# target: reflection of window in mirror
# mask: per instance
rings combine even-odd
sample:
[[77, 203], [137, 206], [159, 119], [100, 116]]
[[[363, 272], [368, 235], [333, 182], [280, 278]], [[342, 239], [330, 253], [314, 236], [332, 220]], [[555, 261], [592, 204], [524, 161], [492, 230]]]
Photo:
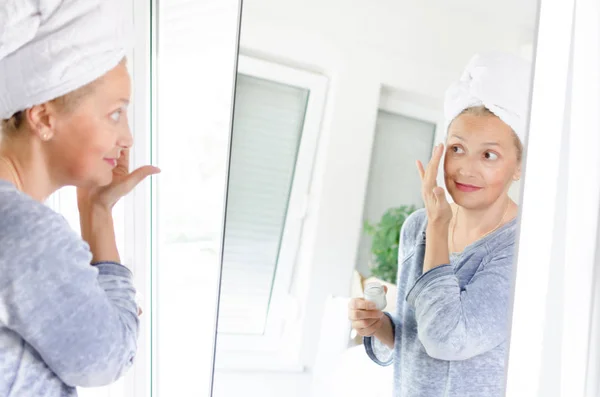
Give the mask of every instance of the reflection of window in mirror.
[[297, 164], [297, 156], [300, 146], [309, 90], [239, 74], [237, 80], [234, 133], [232, 139], [227, 211], [226, 216], [222, 278], [225, 282], [221, 290], [219, 328], [219, 334], [263, 335], [267, 326], [270, 302], [281, 300], [279, 296], [272, 296], [276, 272], [289, 271], [293, 263], [279, 260], [280, 245], [297, 245], [297, 241], [284, 241], [284, 229], [294, 174], [311, 164]]
[[[377, 118], [363, 217], [370, 224], [377, 224], [388, 210], [402, 206], [411, 206], [422, 207], [421, 182], [415, 167], [415, 159], [425, 162], [429, 159], [436, 135], [436, 131], [439, 113], [435, 101], [429, 105], [415, 105], [415, 98], [407, 98], [401, 103], [392, 90], [383, 90], [382, 103], [386, 109], [380, 108]], [[370, 275], [371, 256], [372, 236], [366, 233], [362, 233], [356, 268], [362, 275]], [[387, 281], [395, 283], [396, 274]]]
[[[237, 81], [225, 228], [221, 294], [220, 299], [216, 369], [237, 368], [251, 365], [243, 359], [229, 359], [233, 353], [267, 366], [282, 365], [294, 366], [293, 357], [284, 358], [280, 351], [283, 341], [290, 340], [295, 319], [293, 315], [293, 301], [288, 291], [294, 271], [295, 260], [299, 247], [301, 230], [306, 213], [306, 203], [325, 97], [325, 79], [319, 75], [293, 68], [240, 55]], [[279, 364], [273, 364], [274, 359], [279, 359]]]

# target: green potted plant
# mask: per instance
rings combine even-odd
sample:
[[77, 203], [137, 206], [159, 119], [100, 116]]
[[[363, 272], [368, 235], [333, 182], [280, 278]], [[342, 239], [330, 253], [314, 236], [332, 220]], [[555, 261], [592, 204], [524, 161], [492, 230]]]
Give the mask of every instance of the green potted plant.
[[395, 284], [398, 270], [398, 265], [397, 261], [400, 231], [403, 224], [410, 214], [417, 210], [417, 207], [413, 205], [410, 206], [405, 205], [396, 207], [388, 209], [382, 216], [380, 220], [377, 224], [372, 224], [365, 220], [364, 228], [365, 232], [372, 237], [371, 253], [373, 257], [373, 261], [371, 264], [371, 269], [373, 276], [387, 282]]

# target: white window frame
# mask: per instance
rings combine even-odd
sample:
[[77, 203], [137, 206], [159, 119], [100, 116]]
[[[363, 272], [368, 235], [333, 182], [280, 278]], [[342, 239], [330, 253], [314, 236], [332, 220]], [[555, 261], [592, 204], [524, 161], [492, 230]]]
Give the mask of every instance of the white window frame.
[[[600, 105], [600, 39], [599, 35], [600, 9], [596, 0], [571, 0], [557, 1], [541, 0], [530, 127], [527, 142], [525, 177], [519, 240], [507, 380], [507, 397], [540, 396], [542, 385], [552, 383], [553, 396], [597, 397], [599, 359], [596, 354], [598, 347], [598, 286], [597, 280], [599, 207], [600, 193], [600, 162], [594, 154], [600, 147], [598, 109]], [[561, 153], [568, 150], [566, 164], [567, 186], [558, 178]], [[549, 288], [549, 276], [557, 271], [564, 275], [560, 288]], [[550, 352], [561, 358], [557, 368], [543, 360]], [[558, 191], [566, 188], [566, 205], [559, 205], [555, 198]], [[564, 258], [552, 258], [553, 247], [559, 245], [564, 252]], [[561, 302], [553, 310], [552, 318], [547, 318], [548, 302]], [[558, 332], [549, 332], [558, 323]], [[563, 223], [567, 226], [561, 230], [556, 227]]]
[[383, 87], [381, 91], [379, 110], [427, 122], [435, 125], [434, 142], [441, 142], [444, 137], [444, 115], [440, 110], [443, 104], [441, 100], [437, 101], [432, 98], [426, 101], [431, 103], [425, 103], [424, 98], [420, 98], [413, 94], [391, 88]]
[[[556, 197], [559, 185], [557, 179], [565, 117], [565, 94], [567, 90], [574, 0], [551, 2], [541, 0], [529, 129], [526, 145], [527, 149], [524, 158], [524, 192], [521, 204], [520, 227], [515, 274], [513, 302], [511, 317], [511, 329], [506, 391], [507, 397], [538, 396], [541, 380], [549, 375], [543, 366], [544, 351], [546, 302], [552, 292], [548, 289], [549, 275], [552, 270], [552, 258], [553, 232], [557, 210]], [[533, 186], [534, 179], [537, 186]]]
[[[125, 246], [132, 249], [126, 249], [125, 259], [134, 266], [134, 280], [139, 296], [139, 304], [143, 311], [141, 318], [136, 363], [126, 380], [126, 395], [137, 397], [150, 397], [152, 389], [150, 382], [152, 378], [152, 326], [152, 306], [153, 296], [151, 276], [153, 267], [151, 251], [153, 245], [151, 240], [153, 223], [151, 208], [153, 184], [151, 180], [137, 187], [132, 193], [125, 197], [125, 225], [132, 225], [132, 228], [125, 228]], [[152, 138], [151, 134], [153, 122], [150, 118], [151, 113], [151, 85], [154, 81], [151, 75], [151, 63], [154, 52], [150, 42], [156, 43], [151, 18], [152, 10], [156, 8], [156, 0], [134, 0], [135, 43], [133, 52], [130, 56], [133, 90], [132, 95], [133, 99], [130, 117], [135, 144], [131, 150], [131, 168], [154, 163], [151, 148]]]
[[301, 371], [304, 367], [290, 354], [285, 354], [290, 348], [287, 344], [292, 336], [287, 334], [283, 329], [293, 329], [300, 320], [299, 301], [291, 292], [292, 284], [304, 220], [307, 214], [312, 174], [324, 111], [328, 81], [326, 76], [239, 54], [238, 73], [249, 76], [308, 90], [309, 94], [299, 150], [295, 170], [273, 287], [271, 302], [263, 335], [243, 335], [217, 334], [217, 349], [216, 370], [264, 370]]
[[[150, 334], [151, 323], [150, 276], [150, 231], [149, 227], [150, 211], [150, 182], [144, 182], [123, 199], [121, 214], [115, 213], [115, 224], [124, 224], [124, 238], [120, 253], [123, 263], [131, 269], [138, 296], [138, 302], [144, 313], [140, 319], [140, 331], [138, 341], [138, 349], [134, 366], [123, 378], [124, 396], [143, 397], [150, 397], [150, 349], [151, 345]], [[132, 80], [132, 101], [128, 111], [130, 125], [135, 142], [130, 155], [131, 169], [150, 163], [150, 93], [148, 89], [150, 82], [150, 12], [154, 1], [140, 0], [130, 0], [135, 27], [134, 50], [127, 53], [127, 64]], [[61, 204], [67, 191], [62, 190], [50, 197], [46, 204], [57, 211], [61, 211]], [[111, 396], [111, 385], [103, 388], [107, 397]]]

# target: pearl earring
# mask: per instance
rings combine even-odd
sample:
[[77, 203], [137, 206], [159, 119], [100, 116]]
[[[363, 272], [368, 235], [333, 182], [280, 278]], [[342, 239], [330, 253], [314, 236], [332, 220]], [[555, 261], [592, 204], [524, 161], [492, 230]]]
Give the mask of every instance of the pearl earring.
[[50, 138], [51, 137], [49, 133], [45, 133], [42, 136], [42, 138], [44, 141], [48, 141]]

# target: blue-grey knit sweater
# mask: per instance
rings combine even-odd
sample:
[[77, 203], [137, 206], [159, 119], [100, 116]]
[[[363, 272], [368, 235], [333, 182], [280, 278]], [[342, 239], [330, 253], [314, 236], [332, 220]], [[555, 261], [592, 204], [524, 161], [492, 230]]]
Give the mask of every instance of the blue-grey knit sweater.
[[406, 221], [401, 231], [399, 255], [398, 295], [396, 313], [386, 313], [392, 321], [395, 332], [395, 345], [392, 351], [375, 338], [364, 338], [367, 354], [379, 365], [394, 364], [395, 381], [395, 397], [504, 397], [508, 328], [508, 321], [517, 220], [512, 220], [494, 232], [470, 245], [461, 253], [451, 255], [450, 262], [423, 274], [422, 270], [426, 244], [425, 231], [427, 222], [425, 210], [421, 209], [412, 214]]
[[138, 327], [137, 307], [131, 272], [125, 267], [116, 263], [89, 264], [92, 258], [88, 245], [70, 227], [64, 218], [47, 207], [18, 191], [8, 182], [0, 181], [0, 397], [71, 397], [77, 395], [76, 386], [92, 387], [106, 385], [116, 380], [131, 366], [136, 350]]

